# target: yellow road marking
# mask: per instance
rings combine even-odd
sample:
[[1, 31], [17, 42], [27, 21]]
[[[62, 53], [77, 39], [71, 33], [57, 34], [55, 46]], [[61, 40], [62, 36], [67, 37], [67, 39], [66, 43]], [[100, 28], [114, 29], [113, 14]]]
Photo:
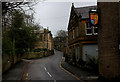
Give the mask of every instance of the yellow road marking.
[[25, 79], [27, 82], [28, 78], [28, 73], [26, 73], [25, 75]]
[[[60, 68], [72, 76], [78, 80], [81, 80], [82, 81], [81, 79], [74, 75], [70, 72], [65, 69], [61, 66], [62, 59], [61, 57], [60, 65], [59, 63]], [[84, 82], [85, 81], [83, 81], [83, 82]]]
[[28, 73], [26, 75], [28, 78]]

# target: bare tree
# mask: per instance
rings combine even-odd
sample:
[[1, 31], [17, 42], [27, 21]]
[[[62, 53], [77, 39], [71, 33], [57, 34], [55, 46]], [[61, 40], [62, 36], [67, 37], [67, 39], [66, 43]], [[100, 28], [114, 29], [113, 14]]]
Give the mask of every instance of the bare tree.
[[59, 30], [58, 32], [57, 30], [57, 34], [56, 37], [67, 37], [67, 31], [63, 30]]
[[[10, 26], [13, 19], [13, 15], [14, 17], [13, 12], [18, 11], [19, 11], [24, 14], [24, 18], [26, 19], [25, 22], [30, 24], [34, 23], [33, 20], [33, 18], [34, 20], [33, 15], [35, 12], [33, 9], [33, 6], [38, 3], [34, 2], [35, 3], [26, 2], [2, 2], [2, 23], [3, 31], [8, 27]], [[32, 11], [31, 16], [30, 14], [26, 15], [26, 11], [27, 13], [28, 11]]]
[[65, 44], [66, 45], [67, 32], [68, 31], [63, 30], [59, 30], [58, 32], [57, 30], [57, 34], [55, 38], [54, 39], [54, 47], [55, 49], [63, 51], [64, 49]]

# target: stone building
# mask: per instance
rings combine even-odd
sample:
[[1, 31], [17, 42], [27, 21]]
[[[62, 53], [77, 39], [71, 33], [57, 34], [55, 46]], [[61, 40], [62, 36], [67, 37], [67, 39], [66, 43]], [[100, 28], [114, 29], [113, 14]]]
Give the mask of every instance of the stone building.
[[97, 40], [98, 30], [97, 32], [98, 28], [96, 27], [91, 27], [89, 21], [89, 11], [94, 10], [98, 9], [97, 8], [97, 6], [91, 6], [76, 8], [75, 9], [74, 4], [72, 4], [70, 16], [68, 27], [68, 46], [69, 50], [68, 55], [69, 57], [69, 61], [78, 62], [79, 62], [80, 59], [84, 60], [82, 61], [87, 61], [87, 57], [89, 56], [93, 57], [98, 58], [98, 53], [97, 49], [98, 50]]
[[120, 45], [119, 47], [120, 41], [120, 2], [98, 2], [99, 19], [99, 29], [98, 33], [99, 33], [98, 37], [99, 41], [98, 39], [99, 55], [99, 76], [103, 78], [112, 79], [116, 78], [120, 79]]
[[39, 33], [37, 37], [38, 37], [38, 42], [36, 44], [35, 49], [39, 48], [46, 49], [53, 50], [53, 38], [51, 33], [52, 32], [47, 29], [43, 29], [45, 30], [40, 30], [36, 32]]

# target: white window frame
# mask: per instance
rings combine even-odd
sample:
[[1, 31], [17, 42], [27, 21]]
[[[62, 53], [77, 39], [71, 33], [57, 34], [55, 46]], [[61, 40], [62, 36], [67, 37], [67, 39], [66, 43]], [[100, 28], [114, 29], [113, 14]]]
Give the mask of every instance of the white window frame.
[[92, 32], [89, 34], [87, 34], [87, 29], [91, 29], [92, 30], [92, 28], [87, 28], [87, 21], [85, 24], [85, 31], [86, 35], [92, 35]]
[[98, 30], [98, 27], [94, 27], [93, 25], [93, 32], [94, 35], [98, 35], [99, 34], [94, 32], [95, 29], [94, 28], [97, 28]]

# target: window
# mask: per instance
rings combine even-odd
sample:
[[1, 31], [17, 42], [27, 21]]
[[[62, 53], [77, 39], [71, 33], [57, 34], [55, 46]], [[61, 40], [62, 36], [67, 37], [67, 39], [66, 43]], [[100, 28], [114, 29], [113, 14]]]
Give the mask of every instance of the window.
[[72, 37], [71, 32], [72, 31], [67, 32], [69, 33], [69, 39], [70, 41]]
[[72, 49], [73, 48], [69, 47], [69, 53], [72, 58]]
[[86, 24], [86, 35], [92, 35], [92, 27], [90, 27], [90, 23], [88, 21]]
[[81, 48], [77, 47], [75, 49], [76, 60], [79, 61], [80, 55], [80, 50], [79, 49]]
[[44, 42], [46, 39], [45, 33], [44, 32]]
[[76, 28], [76, 37], [78, 37], [79, 33], [78, 34], [79, 30], [78, 32], [78, 25]]
[[96, 35], [98, 34], [98, 27], [93, 27], [93, 34]]
[[93, 35], [91, 34], [97, 35], [98, 33], [98, 27], [97, 27], [92, 26], [91, 28], [90, 23], [86, 23], [86, 35]]
[[40, 41], [42, 41], [42, 35], [40, 35]]
[[73, 30], [73, 40], [75, 37], [75, 30]]

